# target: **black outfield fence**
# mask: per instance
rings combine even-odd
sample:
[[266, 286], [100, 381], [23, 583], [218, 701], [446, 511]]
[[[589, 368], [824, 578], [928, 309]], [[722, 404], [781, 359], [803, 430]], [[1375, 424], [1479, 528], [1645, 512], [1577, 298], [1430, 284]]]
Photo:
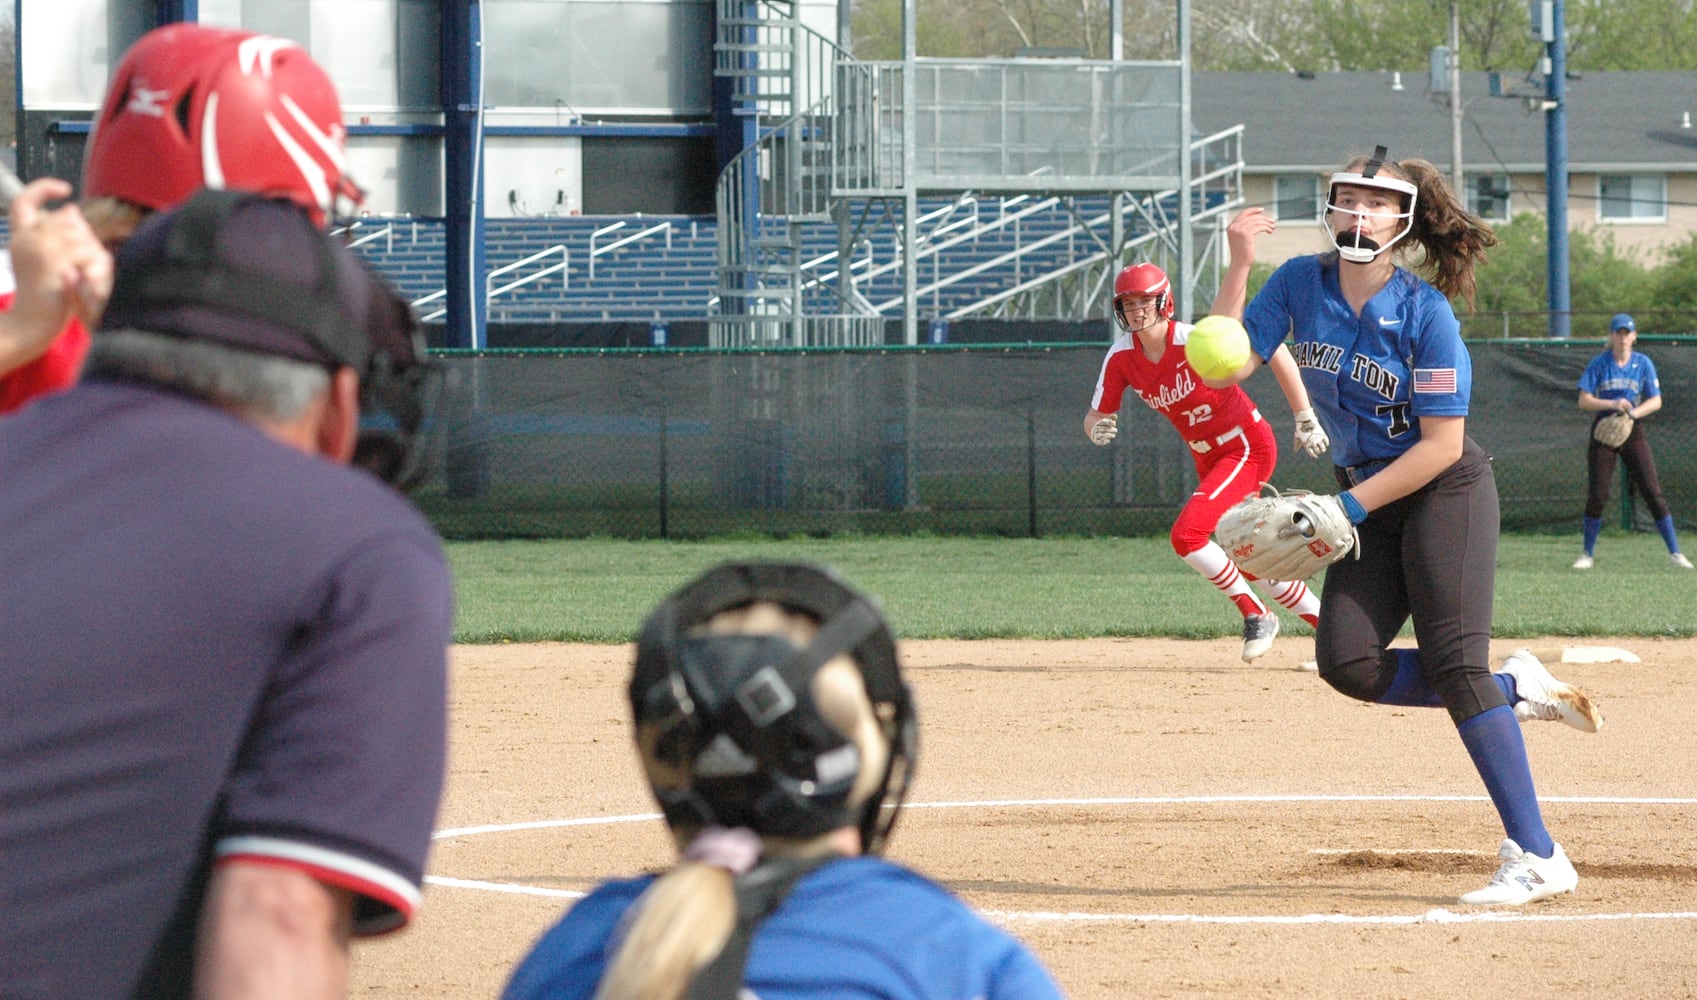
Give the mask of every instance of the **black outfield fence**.
[[[1081, 429], [1106, 345], [1062, 343], [716, 353], [705, 349], [443, 352], [461, 382], [460, 404], [448, 416], [438, 474], [417, 500], [439, 529], [449, 538], [577, 537], [700, 538], [738, 534], [920, 533], [1004, 535], [1164, 533], [1196, 482], [1189, 451], [1163, 419], [1132, 396], [1122, 407], [1121, 434], [1108, 448], [1093, 446]], [[1576, 408], [1578, 376], [1602, 340], [1473, 342], [1474, 386], [1470, 433], [1494, 455], [1506, 528], [1577, 532], [1585, 487], [1585, 440], [1591, 418]], [[1638, 345], [1658, 365], [1666, 405], [1646, 422], [1670, 502], [1684, 529], [1697, 517], [1697, 339], [1644, 336]], [[1281, 441], [1277, 487], [1335, 491], [1327, 463], [1290, 451], [1291, 412], [1265, 369], [1245, 384]], [[1620, 518], [1644, 528], [1642, 509], [1616, 489]]]

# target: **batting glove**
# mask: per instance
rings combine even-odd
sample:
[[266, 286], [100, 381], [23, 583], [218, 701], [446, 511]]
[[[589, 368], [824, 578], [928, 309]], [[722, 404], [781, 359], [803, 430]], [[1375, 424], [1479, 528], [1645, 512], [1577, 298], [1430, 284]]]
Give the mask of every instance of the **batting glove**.
[[1302, 410], [1294, 414], [1295, 424], [1294, 447], [1298, 450], [1304, 451], [1311, 457], [1320, 457], [1326, 454], [1329, 448], [1329, 438], [1317, 420], [1314, 412], [1311, 408]]
[[1100, 446], [1109, 444], [1117, 434], [1117, 415], [1108, 415], [1093, 425], [1089, 433], [1090, 438], [1093, 443]]

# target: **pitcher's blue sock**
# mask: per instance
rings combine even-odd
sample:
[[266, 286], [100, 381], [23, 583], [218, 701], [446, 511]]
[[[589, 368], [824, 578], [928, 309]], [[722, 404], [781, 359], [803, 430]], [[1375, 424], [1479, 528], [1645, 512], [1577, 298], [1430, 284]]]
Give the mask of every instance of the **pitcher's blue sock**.
[[1583, 520], [1583, 543], [1585, 555], [1594, 555], [1594, 548], [1602, 528], [1602, 519], [1598, 517], [1585, 516]]
[[[1421, 669], [1417, 649], [1398, 649], [1392, 651], [1398, 659], [1398, 672], [1390, 687], [1377, 701], [1381, 704], [1418, 707], [1441, 707], [1442, 703]], [[1503, 692], [1508, 704], [1512, 707], [1519, 699], [1515, 677], [1505, 672], [1497, 672], [1490, 675]]]
[[1671, 555], [1680, 552], [1673, 517], [1669, 516], [1656, 520], [1656, 528], [1664, 540]]
[[1418, 649], [1396, 649], [1391, 651], [1397, 659], [1398, 669], [1390, 687], [1376, 701], [1380, 704], [1419, 707], [1438, 707], [1441, 702], [1421, 667]]
[[1543, 822], [1520, 726], [1510, 706], [1499, 706], [1465, 721], [1456, 728], [1501, 818], [1506, 835], [1526, 851], [1544, 859], [1553, 855], [1554, 843]]

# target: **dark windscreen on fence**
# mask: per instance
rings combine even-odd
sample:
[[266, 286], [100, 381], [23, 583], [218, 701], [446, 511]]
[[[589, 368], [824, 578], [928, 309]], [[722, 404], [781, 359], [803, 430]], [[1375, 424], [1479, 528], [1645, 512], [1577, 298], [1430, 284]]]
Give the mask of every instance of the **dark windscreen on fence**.
[[[443, 358], [459, 377], [459, 402], [444, 417], [445, 443], [433, 481], [416, 499], [449, 538], [554, 537], [702, 538], [736, 534], [934, 533], [1021, 536], [1065, 534], [1162, 534], [1197, 481], [1189, 451], [1163, 418], [1132, 395], [1122, 405], [1121, 434], [1108, 448], [1091, 445], [1082, 429], [1106, 345], [1058, 345], [741, 352], [629, 350], [460, 354]], [[1585, 488], [1585, 445], [1590, 416], [1576, 409], [1578, 375], [1604, 343], [1589, 341], [1471, 343], [1475, 382], [1469, 432], [1494, 456], [1506, 529], [1576, 531]], [[1697, 342], [1643, 337], [1639, 346], [1658, 366], [1667, 404], [1646, 422], [1674, 515], [1689, 526], [1697, 501]], [[1276, 431], [1281, 451], [1275, 486], [1335, 492], [1329, 464], [1290, 450], [1291, 414], [1271, 374], [1262, 369], [1245, 386]]]

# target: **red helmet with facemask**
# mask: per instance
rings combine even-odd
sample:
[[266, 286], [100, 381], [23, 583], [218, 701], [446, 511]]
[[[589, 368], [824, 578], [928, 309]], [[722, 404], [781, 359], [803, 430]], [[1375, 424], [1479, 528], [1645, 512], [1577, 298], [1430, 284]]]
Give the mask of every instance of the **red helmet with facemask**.
[[1115, 278], [1112, 312], [1117, 324], [1123, 330], [1129, 332], [1133, 329], [1125, 317], [1122, 304], [1125, 298], [1155, 298], [1154, 310], [1160, 319], [1169, 320], [1174, 316], [1175, 308], [1169, 280], [1162, 269], [1151, 263], [1141, 263], [1123, 268]]
[[361, 193], [346, 174], [345, 135], [339, 99], [329, 75], [298, 44], [280, 37], [178, 22], [150, 31], [134, 44], [115, 69], [85, 157], [82, 197], [113, 197], [155, 210], [171, 207], [202, 187], [250, 191], [294, 201], [322, 228], [342, 198], [358, 203]]

